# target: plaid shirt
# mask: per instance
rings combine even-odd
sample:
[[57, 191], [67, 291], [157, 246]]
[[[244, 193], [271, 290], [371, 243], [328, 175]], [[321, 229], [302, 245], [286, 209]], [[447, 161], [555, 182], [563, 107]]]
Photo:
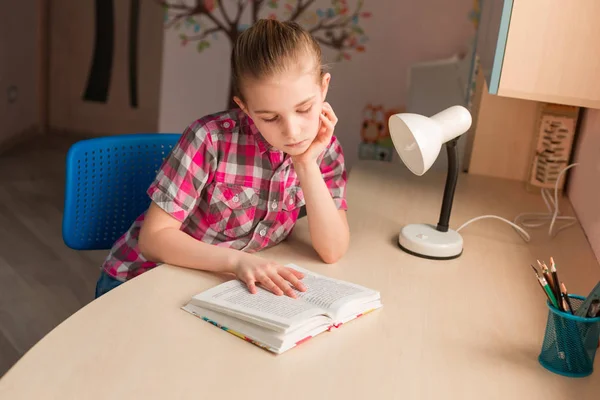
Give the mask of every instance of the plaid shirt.
[[[148, 190], [148, 194], [155, 203], [181, 223], [181, 230], [198, 240], [208, 243], [249, 252], [254, 252], [277, 244], [288, 236], [295, 224], [301, 207], [306, 203], [290, 157], [270, 146], [258, 131], [252, 120], [241, 111], [236, 109], [207, 116], [192, 123], [184, 132], [181, 138], [165, 161]], [[116, 241], [103, 265], [103, 269], [110, 275], [124, 282], [158, 265], [145, 259], [139, 250], [138, 241], [140, 230], [144, 220], [145, 212], [135, 220], [129, 230]], [[347, 209], [345, 195], [347, 178], [342, 149], [335, 135], [319, 160], [322, 176], [338, 209]]]

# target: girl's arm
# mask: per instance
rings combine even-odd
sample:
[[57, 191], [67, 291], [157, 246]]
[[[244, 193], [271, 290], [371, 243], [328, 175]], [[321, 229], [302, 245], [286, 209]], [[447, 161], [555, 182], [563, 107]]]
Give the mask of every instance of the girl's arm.
[[[349, 230], [345, 210], [338, 208], [345, 208], [345, 201], [342, 196], [336, 196], [338, 204], [333, 198], [331, 189], [343, 191], [343, 187], [329, 188], [323, 177], [324, 173], [317, 161], [319, 157], [332, 142], [334, 127], [337, 122], [337, 118], [331, 106], [324, 102], [321, 118], [321, 128], [315, 139], [307, 151], [301, 155], [292, 157], [294, 167], [299, 179], [304, 195], [310, 234], [313, 247], [325, 263], [335, 263], [346, 253], [349, 243]], [[338, 185], [337, 181], [344, 180], [339, 176], [344, 174], [343, 162], [336, 160], [337, 164], [335, 175], [330, 181], [333, 186]], [[326, 174], [331, 175], [329, 170]], [[337, 154], [340, 158], [342, 154]]]
[[256, 293], [256, 284], [260, 283], [267, 289], [278, 295], [287, 295], [295, 299], [296, 295], [289, 283], [302, 292], [306, 289], [299, 279], [303, 279], [303, 274], [295, 270], [241, 251], [217, 246], [199, 241], [179, 229], [182, 223], [159, 207], [156, 203], [152, 202], [143, 222], [139, 238], [139, 245], [142, 255], [151, 262], [166, 263], [189, 268], [215, 272], [233, 273], [247, 285], [251, 293]]
[[235, 273], [235, 268], [243, 254], [236, 250], [214, 246], [197, 240], [180, 230], [181, 224], [178, 220], [159, 207], [156, 203], [152, 202], [146, 215], [140, 232], [139, 245], [142, 255], [151, 262], [167, 263], [184, 267], [215, 272]]
[[346, 253], [349, 243], [349, 230], [345, 210], [338, 210], [322, 177], [320, 169], [316, 162], [309, 165], [296, 165], [295, 170], [298, 175], [304, 195], [310, 235], [313, 247], [325, 263], [335, 263]]

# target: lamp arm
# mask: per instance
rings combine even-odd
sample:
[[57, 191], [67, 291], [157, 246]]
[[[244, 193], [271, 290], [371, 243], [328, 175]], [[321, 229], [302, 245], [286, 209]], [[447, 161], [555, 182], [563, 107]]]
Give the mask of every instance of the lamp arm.
[[436, 229], [441, 232], [447, 232], [449, 228], [449, 222], [455, 190], [457, 182], [459, 169], [458, 160], [458, 152], [457, 145], [458, 137], [447, 142], [446, 144], [448, 163], [448, 169], [441, 210], [439, 222], [438, 223]]

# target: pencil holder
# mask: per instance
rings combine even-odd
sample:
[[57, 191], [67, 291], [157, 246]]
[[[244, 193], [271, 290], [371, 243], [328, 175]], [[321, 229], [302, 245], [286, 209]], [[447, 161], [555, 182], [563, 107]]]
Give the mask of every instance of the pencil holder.
[[[557, 374], [570, 377], [582, 377], [590, 375], [593, 371], [593, 364], [600, 337], [600, 317], [592, 318], [581, 317], [560, 311], [549, 303], [547, 303], [549, 309], [544, 340], [538, 360], [543, 367]], [[574, 313], [586, 298], [579, 296], [571, 295], [569, 296]]]

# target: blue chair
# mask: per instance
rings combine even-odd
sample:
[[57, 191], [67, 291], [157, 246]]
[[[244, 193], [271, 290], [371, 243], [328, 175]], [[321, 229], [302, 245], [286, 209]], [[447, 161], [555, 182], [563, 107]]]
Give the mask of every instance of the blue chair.
[[68, 247], [78, 250], [89, 250], [110, 249], [116, 240], [129, 228], [133, 221], [149, 207], [150, 199], [145, 192], [154, 179], [161, 165], [181, 136], [180, 134], [169, 134], [151, 133], [149, 134], [129, 134], [90, 139], [77, 142], [68, 151], [66, 163], [66, 179], [64, 209], [62, 228], [63, 240]]

